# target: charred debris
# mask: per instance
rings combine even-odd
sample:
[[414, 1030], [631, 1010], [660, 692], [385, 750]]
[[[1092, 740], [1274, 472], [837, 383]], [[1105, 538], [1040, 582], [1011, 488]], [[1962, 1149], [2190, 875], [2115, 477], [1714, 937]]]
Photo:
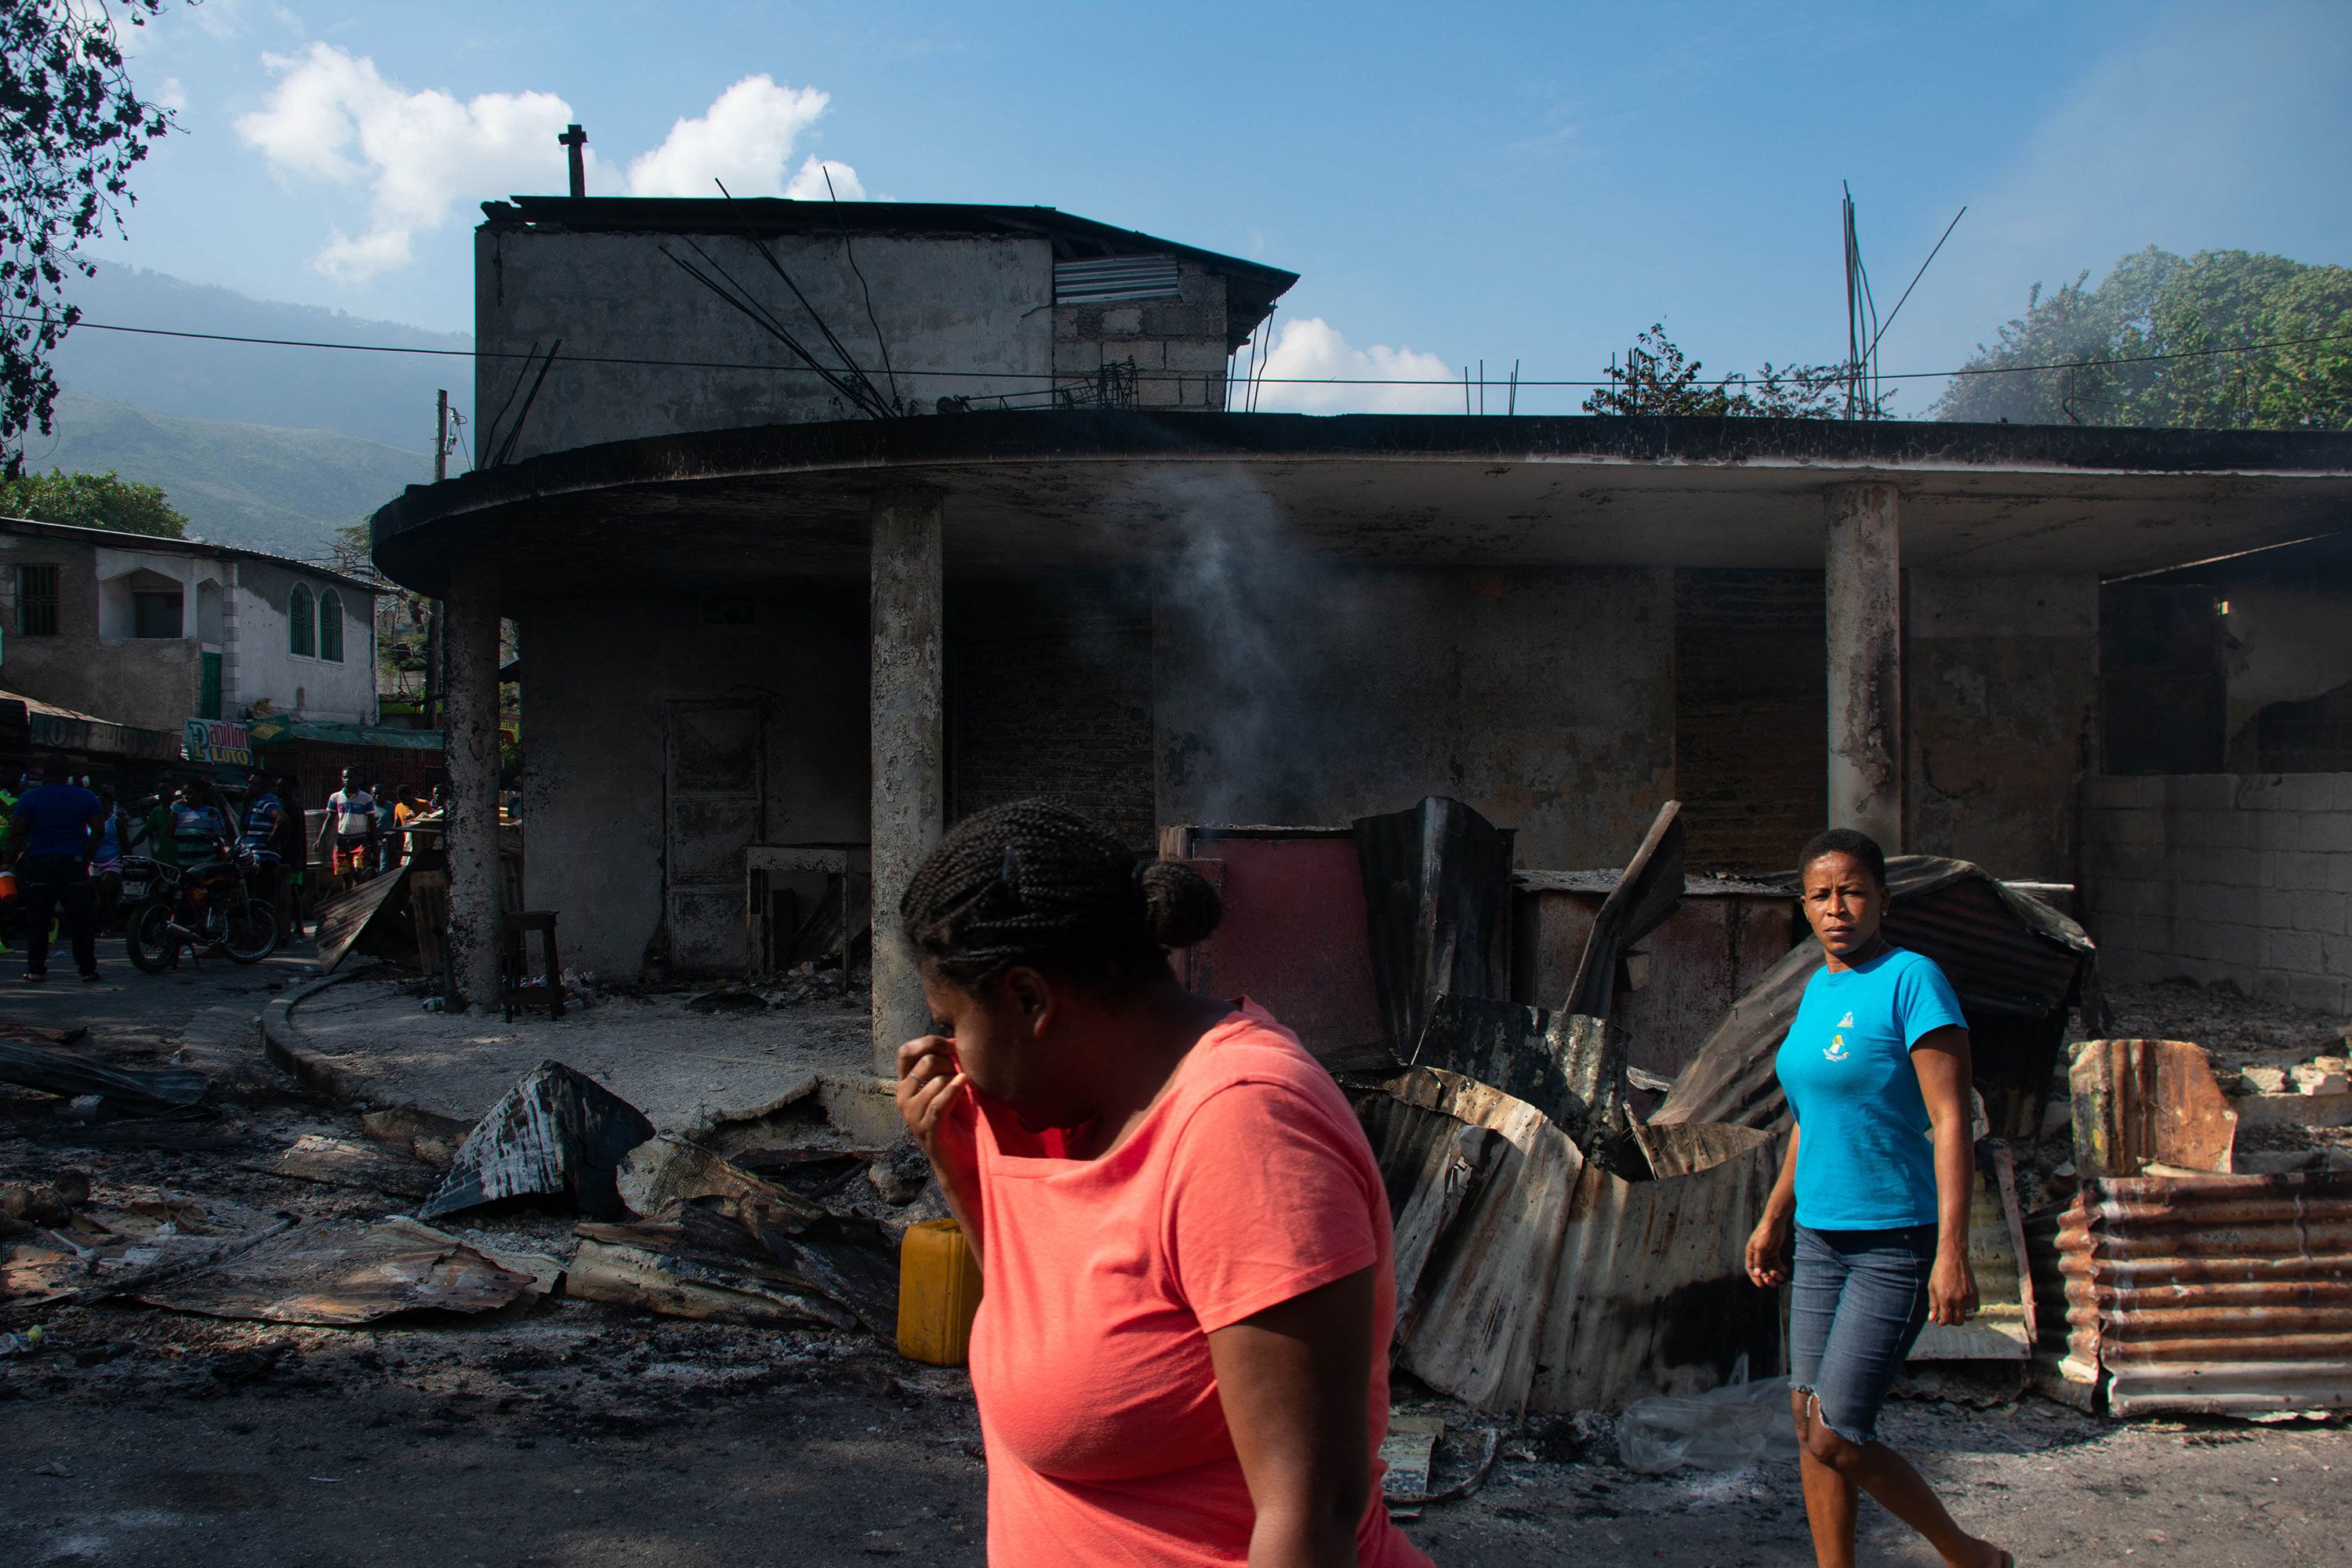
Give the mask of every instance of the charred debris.
[[[1395, 1221], [1399, 1368], [1426, 1388], [1510, 1420], [1686, 1398], [1785, 1369], [1780, 1302], [1747, 1282], [1741, 1254], [1773, 1181], [1789, 1122], [1771, 1061], [1818, 958], [1781, 883], [1689, 876], [1675, 804], [1669, 802], [1615, 872], [1515, 870], [1513, 835], [1456, 801], [1438, 798], [1342, 827], [1189, 826], [1164, 830], [1161, 846], [1224, 889], [1227, 921], [1179, 964], [1195, 989], [1255, 997], [1294, 1028], [1346, 1088], [1377, 1153]], [[944, 1212], [911, 1150], [847, 1147], [810, 1101], [808, 1136], [679, 1137], [563, 1062], [542, 1061], [472, 1124], [393, 1110], [365, 1115], [357, 1138], [309, 1131], [264, 1157], [223, 1130], [216, 1086], [194, 1068], [108, 1065], [86, 1037], [0, 1021], [0, 1082], [46, 1099], [83, 1143], [180, 1150], [348, 1200], [323, 1215], [248, 1205], [99, 1201], [78, 1171], [0, 1184], [0, 1330], [13, 1347], [58, 1308], [95, 1306], [330, 1329], [401, 1319], [456, 1323], [563, 1296], [652, 1316], [796, 1330], [885, 1349], [896, 1337], [901, 1233]], [[1969, 1240], [1985, 1310], [1968, 1325], [1923, 1334], [1911, 1369], [1916, 1385], [1971, 1400], [2005, 1401], [2032, 1385], [2086, 1410], [2263, 1415], [2352, 1408], [2352, 1178], [2287, 1135], [2352, 1123], [2345, 1059], [2228, 1065], [2187, 1041], [2113, 1037], [2089, 938], [2054, 904], [1964, 862], [1912, 856], [1890, 862], [1892, 937], [1937, 961], [1959, 992], [1976, 1044], [1979, 1183]]]

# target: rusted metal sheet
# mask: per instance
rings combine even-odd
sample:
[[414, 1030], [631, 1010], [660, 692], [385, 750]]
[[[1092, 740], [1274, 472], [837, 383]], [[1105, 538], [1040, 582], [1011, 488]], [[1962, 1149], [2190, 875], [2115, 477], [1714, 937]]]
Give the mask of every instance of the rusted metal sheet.
[[401, 1220], [379, 1224], [332, 1220], [289, 1230], [218, 1264], [147, 1288], [139, 1298], [150, 1304], [199, 1315], [299, 1324], [351, 1325], [408, 1311], [431, 1310], [475, 1313], [499, 1309], [539, 1288], [531, 1273], [502, 1267], [488, 1255], [444, 1234]]
[[1686, 832], [1680, 820], [1680, 802], [1666, 801], [1598, 914], [1562, 1009], [1567, 1013], [1607, 1019], [1617, 990], [1620, 965], [1630, 949], [1664, 921], [1682, 899]]
[[2042, 1349], [2063, 1378], [2116, 1416], [2162, 1411], [2242, 1415], [2352, 1408], [2352, 1175], [2305, 1173], [2093, 1179], [2055, 1215], [2040, 1216], [2031, 1234], [2036, 1277], [2063, 1291], [2064, 1315], [2044, 1314]]
[[2026, 1361], [2032, 1352], [2037, 1320], [2035, 1289], [2027, 1263], [2027, 1247], [2011, 1150], [1995, 1140], [1979, 1144], [1979, 1168], [1969, 1216], [1969, 1254], [1980, 1304], [1977, 1314], [1959, 1325], [1926, 1324], [1908, 1359], [1912, 1363], [1952, 1361]]
[[1593, 1139], [1618, 1131], [1623, 1121], [1626, 1051], [1623, 1036], [1601, 1019], [1490, 999], [1442, 995], [1435, 1000], [1412, 1058], [1412, 1065], [1444, 1069], [1486, 1083], [1533, 1105], [1571, 1139], [1590, 1152]]
[[[1657, 927], [1623, 955], [1629, 984], [1619, 988], [1606, 1016], [1628, 1036], [1632, 1066], [1670, 1079], [1681, 1071], [1731, 1005], [1786, 955], [1803, 931], [1793, 902], [1785, 892], [1758, 883], [1686, 875], [1683, 899]], [[1512, 994], [1523, 1003], [1547, 1005], [1569, 992], [1601, 905], [1622, 879], [1616, 870], [1570, 872], [1522, 870], [1514, 875]]]
[[1353, 833], [1345, 828], [1179, 826], [1161, 829], [1161, 854], [1192, 864], [1219, 888], [1225, 913], [1212, 936], [1178, 955], [1180, 979], [1194, 992], [1226, 998], [1246, 994], [1270, 1010], [1324, 1063], [1337, 1071], [1394, 1065], [1384, 1035], [1366, 936], [1364, 886]]
[[1586, 1163], [1566, 1215], [1549, 1310], [1545, 1316], [1527, 1408], [1546, 1411], [1614, 1409], [1649, 1394], [1690, 1394], [1721, 1385], [1742, 1356], [1759, 1376], [1783, 1364], [1778, 1295], [1759, 1289], [1746, 1278], [1743, 1250], [1777, 1177], [1780, 1140], [1755, 1129], [1660, 1129], [1658, 1142], [1672, 1146], [1702, 1132], [1731, 1133], [1738, 1142], [1718, 1163], [1670, 1178], [1630, 1182]]
[[[1891, 941], [1934, 959], [1954, 984], [1970, 1026], [1978, 1084], [1994, 1136], [2014, 1139], [2034, 1136], [2066, 1020], [2095, 949], [2078, 923], [2003, 884], [1969, 862], [1907, 855], [1887, 863], [1892, 902], [1885, 928]], [[1654, 1122], [1715, 1121], [1776, 1127], [1787, 1117], [1773, 1059], [1822, 955], [1810, 941], [1794, 949], [1738, 1002], [1689, 1062], [1652, 1119]]]
[[1430, 796], [1410, 810], [1357, 819], [1353, 826], [1361, 873], [1372, 970], [1385, 1035], [1398, 1060], [1409, 1058], [1436, 996], [1507, 997], [1513, 830], [1495, 827], [1469, 806], [1446, 797]]
[[1719, 1384], [1743, 1352], [1759, 1372], [1781, 1363], [1777, 1301], [1746, 1283], [1740, 1255], [1776, 1175], [1780, 1140], [1758, 1130], [1702, 1127], [1644, 1130], [1665, 1152], [1661, 1164], [1687, 1173], [1633, 1182], [1601, 1168], [1533, 1105], [1456, 1073], [1418, 1067], [1359, 1096], [1359, 1109], [1379, 1155], [1399, 1223], [1399, 1362], [1425, 1383], [1486, 1409], [1611, 1409], [1654, 1392], [1687, 1394]]
[[2076, 1169], [2082, 1177], [2137, 1177], [2151, 1163], [2202, 1172], [2230, 1173], [2238, 1118], [2218, 1084], [2207, 1051], [2189, 1042], [2150, 1039], [2089, 1040], [2076, 1047], [2069, 1071]]
[[418, 1214], [426, 1220], [502, 1198], [565, 1194], [583, 1213], [614, 1219], [627, 1213], [616, 1187], [617, 1172], [628, 1152], [655, 1136], [652, 1124], [640, 1111], [582, 1073], [551, 1059], [532, 1069], [485, 1115], [458, 1148], [448, 1174]]

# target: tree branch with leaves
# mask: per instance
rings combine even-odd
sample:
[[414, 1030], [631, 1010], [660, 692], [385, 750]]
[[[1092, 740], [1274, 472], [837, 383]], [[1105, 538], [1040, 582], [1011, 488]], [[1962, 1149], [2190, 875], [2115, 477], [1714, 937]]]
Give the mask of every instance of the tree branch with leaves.
[[168, 0], [8, 0], [0, 8], [0, 292], [7, 318], [0, 322], [0, 450], [9, 478], [21, 472], [24, 436], [34, 426], [47, 435], [58, 387], [49, 358], [81, 312], [63, 297], [68, 272], [93, 273], [79, 247], [110, 229], [121, 233], [124, 210], [133, 203], [129, 173], [174, 124], [170, 112], [140, 98], [130, 78], [117, 26], [143, 26]]
[[[1827, 419], [1843, 417], [1848, 379], [1847, 367], [1840, 364], [1776, 366], [1769, 360], [1756, 376], [1738, 373], [1714, 382], [1701, 380], [1702, 363], [1689, 358], [1665, 334], [1662, 323], [1654, 323], [1639, 334], [1621, 364], [1614, 357], [1604, 370], [1609, 381], [1585, 399], [1583, 411], [1596, 415]], [[1864, 399], [1860, 418], [1886, 418], [1886, 393]]]

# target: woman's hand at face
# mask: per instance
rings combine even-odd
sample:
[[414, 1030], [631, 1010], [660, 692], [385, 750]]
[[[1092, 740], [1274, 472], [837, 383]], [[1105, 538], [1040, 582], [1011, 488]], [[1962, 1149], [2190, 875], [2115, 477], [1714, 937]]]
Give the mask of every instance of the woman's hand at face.
[[1954, 1252], [1940, 1253], [1932, 1270], [1929, 1284], [1930, 1322], [1956, 1327], [1976, 1313], [1980, 1302], [1970, 1263], [1964, 1254]]
[[908, 1041], [898, 1048], [895, 1100], [911, 1135], [937, 1167], [961, 1166], [971, 1159], [972, 1134], [969, 1119], [955, 1114], [969, 1079], [959, 1068], [952, 1040], [941, 1036], [927, 1036]]
[[1762, 1289], [1777, 1289], [1789, 1279], [1787, 1261], [1791, 1232], [1789, 1219], [1768, 1213], [1753, 1230], [1745, 1248], [1746, 1271], [1753, 1283]]

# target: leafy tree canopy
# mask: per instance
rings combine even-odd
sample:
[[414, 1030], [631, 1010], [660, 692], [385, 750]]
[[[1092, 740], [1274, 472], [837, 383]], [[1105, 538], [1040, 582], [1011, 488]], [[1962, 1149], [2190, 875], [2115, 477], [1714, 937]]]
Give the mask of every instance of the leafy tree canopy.
[[[1605, 369], [1608, 384], [1589, 395], [1582, 405], [1586, 413], [1607, 415], [1673, 415], [1722, 417], [1838, 418], [1846, 416], [1846, 373], [1843, 365], [1795, 365], [1777, 367], [1768, 361], [1756, 376], [1737, 374], [1716, 382], [1701, 380], [1702, 363], [1690, 359], [1665, 334], [1661, 322], [1639, 334], [1621, 365], [1614, 358]], [[1885, 394], [1864, 396], [1857, 411], [1860, 418], [1885, 417]]]
[[2047, 296], [2037, 283], [2023, 315], [2006, 323], [1993, 346], [1980, 345], [1968, 370], [2052, 365], [2063, 368], [1958, 376], [1934, 407], [1943, 419], [2209, 428], [2352, 429], [2352, 270], [2240, 250], [2203, 251], [2185, 259], [2152, 247], [2120, 259], [2101, 284], [2087, 287], [2087, 271]]
[[184, 538], [186, 518], [170, 504], [163, 488], [123, 481], [112, 471], [100, 475], [53, 470], [48, 475], [19, 475], [0, 479], [0, 515], [167, 538]]
[[61, 296], [68, 268], [92, 272], [78, 246], [112, 226], [120, 230], [121, 211], [131, 202], [128, 174], [173, 123], [169, 113], [136, 96], [115, 27], [118, 17], [137, 27], [160, 12], [166, 0], [7, 0], [0, 8], [0, 449], [8, 477], [21, 472], [23, 435], [32, 426], [47, 434], [58, 385], [47, 358], [80, 313]]

